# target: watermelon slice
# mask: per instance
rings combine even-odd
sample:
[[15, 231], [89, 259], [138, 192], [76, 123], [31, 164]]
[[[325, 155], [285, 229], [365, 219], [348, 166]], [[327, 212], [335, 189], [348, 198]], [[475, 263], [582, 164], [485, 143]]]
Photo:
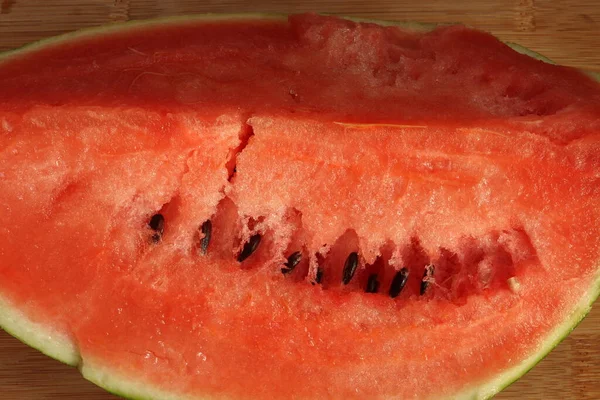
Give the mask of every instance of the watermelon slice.
[[192, 17], [133, 23], [85, 31], [42, 42], [4, 55], [0, 62], [0, 255], [0, 325], [10, 333], [52, 357], [79, 368], [86, 379], [123, 396], [164, 399], [229, 398], [444, 398], [481, 399], [490, 397], [531, 368], [585, 316], [600, 291], [598, 259], [600, 247], [600, 84], [580, 71], [543, 62], [484, 33], [460, 26], [428, 27], [376, 24], [308, 14], [285, 18], [260, 16]]

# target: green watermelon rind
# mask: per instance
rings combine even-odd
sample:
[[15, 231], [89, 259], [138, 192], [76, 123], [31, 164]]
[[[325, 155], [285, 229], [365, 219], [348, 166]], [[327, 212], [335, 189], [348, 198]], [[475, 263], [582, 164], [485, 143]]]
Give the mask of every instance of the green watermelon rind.
[[[83, 377], [111, 393], [124, 397], [143, 399], [185, 400], [190, 397], [166, 391], [121, 373], [113, 366], [107, 366], [90, 359], [82, 359], [73, 339], [61, 332], [50, 329], [45, 325], [32, 319], [24, 313], [0, 292], [0, 328], [29, 346], [52, 358], [79, 369]], [[600, 263], [591, 286], [565, 320], [550, 333], [533, 354], [515, 366], [485, 381], [463, 389], [452, 397], [459, 400], [478, 400], [489, 399], [527, 373], [576, 328], [589, 312], [594, 302], [600, 295]], [[120, 33], [125, 33], [130, 30], [168, 25], [204, 22], [211, 23], [218, 22], [283, 20], [288, 16], [281, 14], [242, 13], [244, 14], [205, 14], [189, 16], [179, 16], [127, 22], [83, 29], [34, 42], [17, 49], [0, 53], [0, 66], [4, 61], [49, 47], [101, 35]], [[399, 26], [405, 29], [420, 31], [429, 31], [439, 25], [410, 22], [376, 20], [352, 17], [343, 17], [351, 21], [372, 23], [384, 26]], [[514, 43], [506, 43], [517, 52], [548, 63], [554, 63], [540, 54]], [[600, 73], [584, 71], [583, 72], [600, 82]]]

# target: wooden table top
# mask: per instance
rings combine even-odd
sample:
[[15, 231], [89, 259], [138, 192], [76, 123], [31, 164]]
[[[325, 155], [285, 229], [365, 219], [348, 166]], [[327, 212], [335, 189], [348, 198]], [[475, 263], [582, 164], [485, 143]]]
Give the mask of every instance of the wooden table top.
[[[191, 13], [214, 12], [274, 12], [285, 13], [314, 11], [371, 18], [405, 20], [425, 22], [461, 22], [494, 33], [502, 39], [516, 42], [537, 51], [562, 64], [600, 71], [600, 2], [593, 0], [544, 1], [540, 0], [441, 0], [416, 2], [409, 0], [350, 0], [344, 1], [324, 0], [269, 1], [217, 0], [205, 2], [189, 0], [45, 0], [0, 0], [0, 50], [13, 48], [41, 38], [85, 27], [126, 20]], [[497, 396], [498, 399], [600, 399], [600, 306], [597, 306], [580, 326], [545, 359], [522, 379]], [[76, 370], [48, 358], [0, 331], [0, 398], [8, 400], [71, 399], [106, 400], [116, 398], [83, 379]]]

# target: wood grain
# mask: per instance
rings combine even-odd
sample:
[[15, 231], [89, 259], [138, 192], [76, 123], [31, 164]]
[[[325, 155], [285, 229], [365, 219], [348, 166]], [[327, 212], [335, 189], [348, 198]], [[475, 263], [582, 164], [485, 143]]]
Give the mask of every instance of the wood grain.
[[[538, 0], [437, 0], [425, 2], [406, 0], [365, 1], [361, 0], [335, 1], [304, 0], [280, 2], [273, 0], [248, 1], [236, 0], [212, 0], [201, 2], [190, 0], [51, 0], [42, 2], [37, 0], [0, 0], [0, 50], [13, 48], [38, 39], [84, 27], [129, 20], [161, 16], [208, 12], [276, 12], [283, 13], [313, 11], [383, 19], [410, 20], [425, 22], [462, 22], [493, 33], [505, 40], [514, 41], [541, 53], [562, 64], [600, 71], [600, 2], [589, 0], [546, 1]], [[522, 379], [497, 396], [498, 399], [600, 399], [600, 308], [596, 308], [584, 321], [560, 346]], [[107, 400], [116, 398], [82, 379], [77, 370], [58, 363], [27, 347], [5, 333], [0, 332], [0, 398], [8, 400], [69, 399]]]

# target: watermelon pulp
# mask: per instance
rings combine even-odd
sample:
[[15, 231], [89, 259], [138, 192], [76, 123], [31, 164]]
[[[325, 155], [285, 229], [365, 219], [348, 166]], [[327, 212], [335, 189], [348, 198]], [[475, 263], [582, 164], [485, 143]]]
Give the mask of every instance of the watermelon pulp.
[[[2, 326], [51, 355], [81, 367], [85, 376], [109, 389], [133, 396], [168, 398], [223, 397], [262, 398], [489, 397], [521, 373], [581, 318], [598, 291], [598, 233], [600, 86], [579, 71], [544, 63], [517, 53], [489, 35], [458, 26], [421, 31], [306, 15], [280, 19], [185, 20], [141, 25], [59, 41], [8, 56], [0, 63], [0, 204], [5, 222], [0, 229]], [[349, 254], [358, 254], [358, 267], [347, 284], [342, 283]], [[408, 279], [396, 297], [389, 296], [396, 277], [403, 268]], [[259, 234], [257, 249], [240, 263], [239, 256]], [[297, 251], [302, 258], [292, 271], [281, 271]], [[205, 249], [203, 243], [205, 221], [211, 221], [211, 241]], [[376, 280], [377, 293], [364, 293]], [[160, 213], [162, 226], [150, 222]]]

